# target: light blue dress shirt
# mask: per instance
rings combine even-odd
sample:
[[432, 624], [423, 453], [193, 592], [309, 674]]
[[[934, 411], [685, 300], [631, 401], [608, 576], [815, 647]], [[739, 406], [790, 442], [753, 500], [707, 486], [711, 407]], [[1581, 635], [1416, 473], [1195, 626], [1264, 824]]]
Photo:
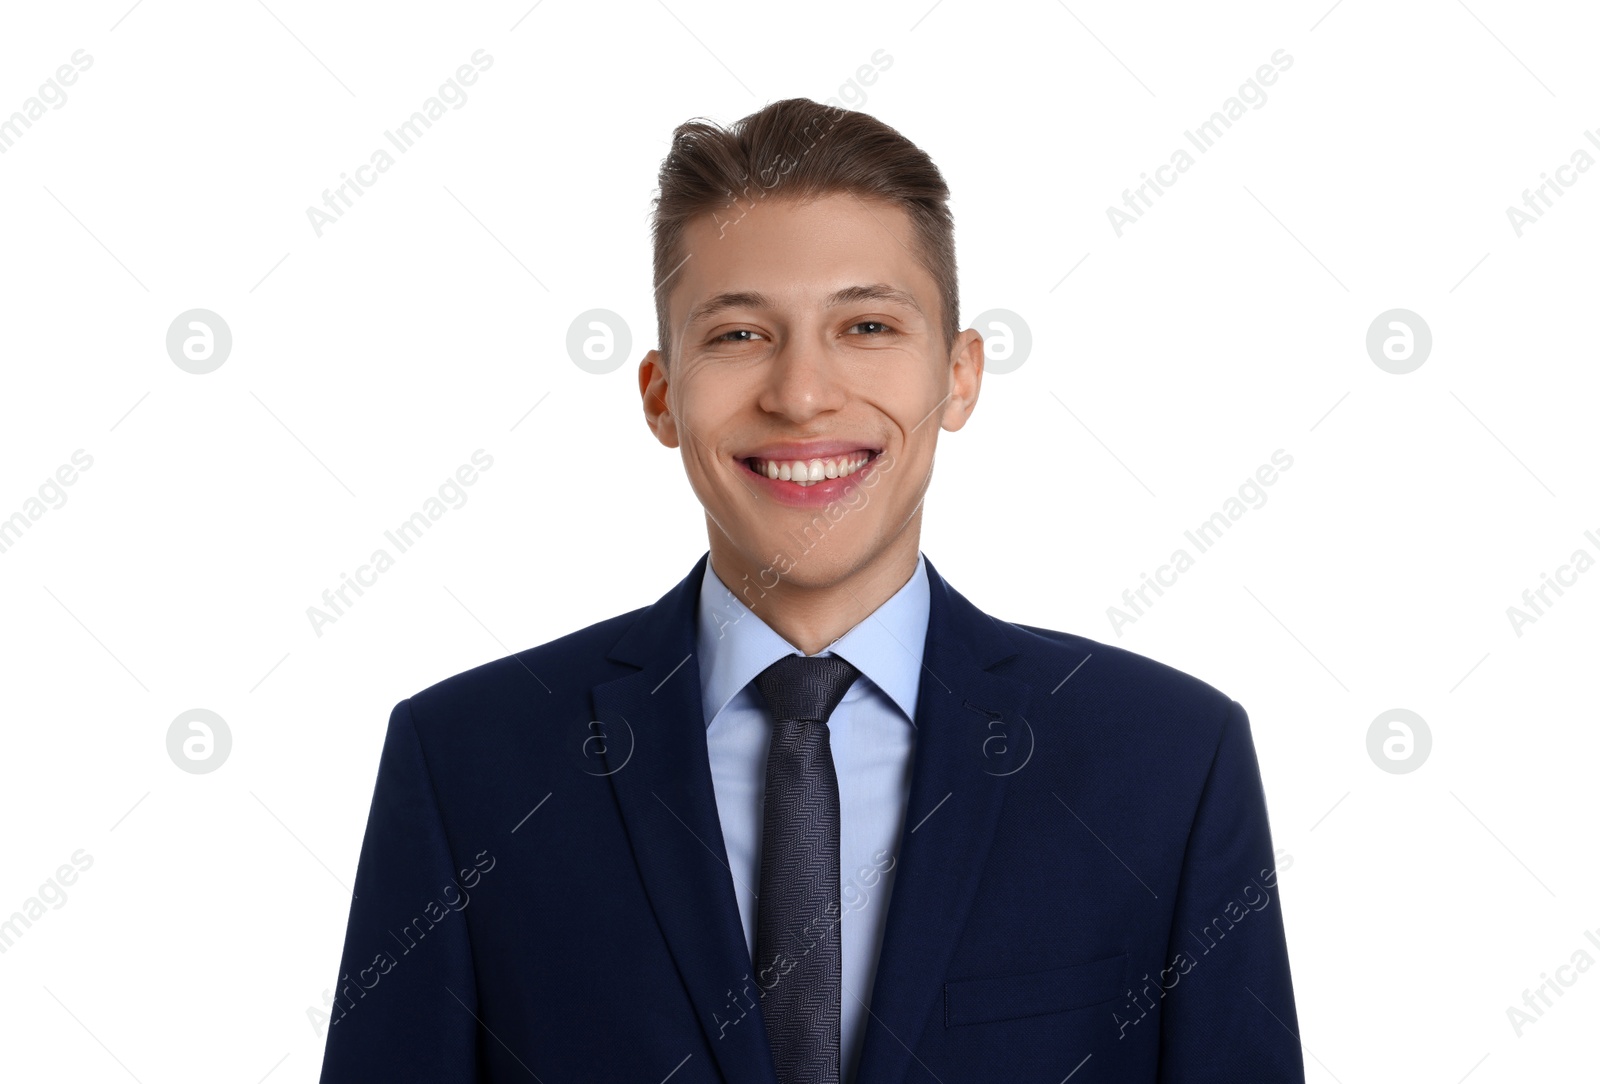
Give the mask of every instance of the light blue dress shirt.
[[[915, 571], [896, 593], [820, 653], [842, 656], [861, 672], [829, 719], [829, 738], [840, 794], [841, 1081], [854, 1081], [894, 874], [909, 785], [920, 673], [929, 612], [929, 586], [920, 550]], [[805, 654], [780, 636], [718, 578], [708, 559], [699, 594], [697, 648], [710, 763], [718, 811], [747, 944], [754, 960], [766, 763], [772, 727], [754, 677], [786, 654]], [[761, 588], [747, 583], [747, 592], [759, 610]]]

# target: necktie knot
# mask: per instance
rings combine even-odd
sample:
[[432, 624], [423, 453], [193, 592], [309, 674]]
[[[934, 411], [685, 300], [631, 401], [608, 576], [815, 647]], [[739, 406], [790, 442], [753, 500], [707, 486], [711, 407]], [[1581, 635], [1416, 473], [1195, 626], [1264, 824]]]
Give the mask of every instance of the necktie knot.
[[762, 671], [754, 680], [773, 717], [778, 720], [826, 722], [861, 671], [838, 655], [807, 656], [788, 654]]

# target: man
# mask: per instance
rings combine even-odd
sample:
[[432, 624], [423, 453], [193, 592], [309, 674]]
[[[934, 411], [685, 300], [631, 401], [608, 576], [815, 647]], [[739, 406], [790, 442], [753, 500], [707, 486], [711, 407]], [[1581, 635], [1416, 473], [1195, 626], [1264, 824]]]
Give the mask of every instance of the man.
[[661, 444], [678, 449], [705, 516], [710, 550], [656, 603], [453, 677], [400, 702], [390, 720], [353, 901], [322, 1081], [926, 1082], [931, 1081], [1302, 1082], [1303, 1074], [1268, 817], [1243, 707], [1199, 680], [1119, 648], [989, 617], [947, 583], [918, 547], [938, 431], [959, 431], [976, 406], [984, 359], [979, 333], [960, 329], [948, 191], [934, 163], [896, 131], [867, 116], [795, 98], [770, 105], [731, 128], [683, 124], [663, 165], [654, 227], [659, 343], [638, 368], [646, 421]]

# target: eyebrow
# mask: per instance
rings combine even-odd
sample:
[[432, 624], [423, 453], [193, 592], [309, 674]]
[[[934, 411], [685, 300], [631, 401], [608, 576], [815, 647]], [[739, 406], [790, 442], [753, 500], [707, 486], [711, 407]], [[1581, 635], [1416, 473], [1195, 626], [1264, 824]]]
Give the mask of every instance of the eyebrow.
[[[922, 308], [911, 294], [885, 283], [854, 285], [837, 290], [824, 299], [825, 308], [870, 301], [881, 301], [906, 306], [922, 315]], [[776, 307], [775, 302], [767, 295], [752, 291], [732, 291], [715, 295], [692, 311], [685, 326], [689, 327], [729, 309], [739, 308], [770, 309]]]

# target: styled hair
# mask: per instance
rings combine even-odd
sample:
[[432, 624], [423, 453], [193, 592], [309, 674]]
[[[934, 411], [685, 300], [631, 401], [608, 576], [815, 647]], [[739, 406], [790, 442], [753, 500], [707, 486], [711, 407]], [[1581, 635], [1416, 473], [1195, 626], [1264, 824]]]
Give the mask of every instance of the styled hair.
[[903, 208], [910, 218], [918, 257], [939, 288], [943, 337], [948, 350], [959, 333], [957, 273], [948, 186], [930, 157], [892, 127], [867, 114], [799, 97], [774, 102], [725, 128], [701, 118], [678, 125], [659, 173], [659, 189], [652, 216], [654, 278], [659, 350], [666, 365], [672, 362], [668, 298], [677, 269], [691, 255], [682, 251], [685, 228], [695, 217], [712, 212], [735, 219], [766, 198], [808, 199], [842, 192], [888, 201]]

